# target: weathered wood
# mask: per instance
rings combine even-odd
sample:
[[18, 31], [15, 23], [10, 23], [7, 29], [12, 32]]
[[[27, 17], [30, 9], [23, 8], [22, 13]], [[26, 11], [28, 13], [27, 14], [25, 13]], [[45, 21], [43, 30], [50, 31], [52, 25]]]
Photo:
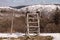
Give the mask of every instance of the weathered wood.
[[[29, 36], [30, 33], [36, 33], [38, 35], [40, 34], [40, 24], [39, 24], [40, 21], [39, 21], [39, 16], [38, 13], [27, 13], [27, 34]], [[36, 30], [33, 29], [38, 28]], [[30, 22], [29, 20], [31, 20]], [[30, 24], [32, 24], [31, 26]], [[35, 24], [37, 24], [36, 26]], [[33, 26], [34, 25], [34, 26]], [[32, 29], [31, 28], [32, 28]], [[31, 29], [31, 30], [30, 30]]]

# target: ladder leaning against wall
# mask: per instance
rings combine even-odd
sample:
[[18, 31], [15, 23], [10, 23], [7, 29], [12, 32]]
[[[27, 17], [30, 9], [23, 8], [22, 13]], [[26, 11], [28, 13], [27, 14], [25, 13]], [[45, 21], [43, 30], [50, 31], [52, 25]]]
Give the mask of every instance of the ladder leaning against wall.
[[40, 34], [40, 23], [38, 22], [40, 22], [38, 13], [27, 13], [27, 35], [28, 37], [30, 33], [34, 33], [38, 35]]

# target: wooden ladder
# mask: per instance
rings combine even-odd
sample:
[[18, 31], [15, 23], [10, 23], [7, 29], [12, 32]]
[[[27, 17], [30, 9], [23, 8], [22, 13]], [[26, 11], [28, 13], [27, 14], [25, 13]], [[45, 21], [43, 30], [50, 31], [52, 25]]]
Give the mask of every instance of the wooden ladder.
[[27, 13], [27, 35], [29, 36], [30, 33], [34, 33], [38, 35], [40, 34], [40, 25], [39, 20], [40, 22], [39, 17], [38, 13], [33, 14], [35, 13]]

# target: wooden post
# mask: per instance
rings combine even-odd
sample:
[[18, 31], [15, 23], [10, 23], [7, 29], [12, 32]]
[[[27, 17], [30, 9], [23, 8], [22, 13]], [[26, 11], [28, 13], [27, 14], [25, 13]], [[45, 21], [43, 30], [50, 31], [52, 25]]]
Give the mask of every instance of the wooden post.
[[28, 18], [28, 14], [27, 16], [27, 36], [29, 36], [29, 29]]
[[[13, 29], [13, 23], [14, 15], [14, 11], [11, 15], [11, 30], [10, 35], [12, 35]], [[8, 40], [11, 40], [11, 37], [8, 37]]]
[[40, 22], [39, 15], [37, 13], [38, 19], [38, 37], [40, 33]]
[[11, 25], [11, 35], [13, 31], [13, 23], [14, 15], [14, 11], [12, 14]]

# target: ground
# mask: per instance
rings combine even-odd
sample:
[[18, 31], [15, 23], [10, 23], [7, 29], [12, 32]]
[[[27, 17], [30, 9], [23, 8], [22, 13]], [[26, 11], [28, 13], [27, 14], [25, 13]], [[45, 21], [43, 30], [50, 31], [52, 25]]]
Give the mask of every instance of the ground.
[[[54, 38], [50, 36], [29, 36], [31, 37], [23, 36], [25, 37], [14, 38], [16, 39], [12, 38], [10, 39], [12, 40], [52, 40]], [[0, 37], [0, 40], [3, 40], [7, 38], [1, 39]]]

